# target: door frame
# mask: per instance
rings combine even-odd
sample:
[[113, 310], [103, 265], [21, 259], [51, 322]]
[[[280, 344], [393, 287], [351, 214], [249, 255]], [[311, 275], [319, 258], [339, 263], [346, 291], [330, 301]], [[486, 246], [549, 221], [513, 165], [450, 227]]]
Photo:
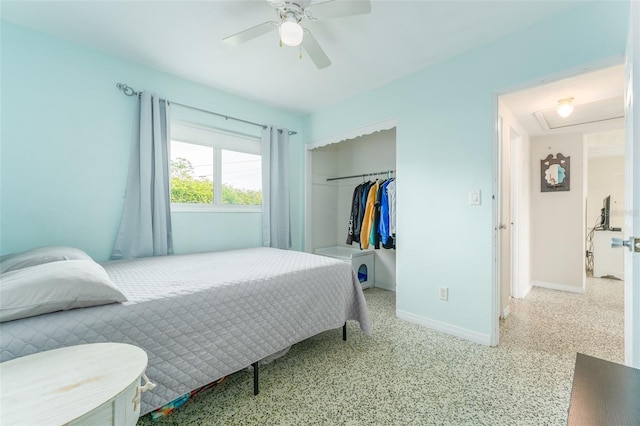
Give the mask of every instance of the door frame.
[[[626, 135], [625, 158], [625, 203], [626, 209], [624, 231], [624, 237], [627, 239], [632, 236], [640, 239], [640, 166], [640, 149], [638, 149], [640, 142], [640, 120], [638, 116], [640, 103], [640, 3], [631, 0], [630, 8], [625, 61], [625, 131]], [[625, 330], [625, 364], [640, 369], [640, 254], [625, 249], [625, 296], [624, 326]]]
[[503, 119], [499, 113], [499, 94], [496, 93], [493, 97], [493, 119], [494, 129], [493, 154], [492, 201], [492, 217], [493, 221], [492, 240], [492, 256], [493, 260], [492, 265], [491, 308], [491, 332], [489, 342], [489, 346], [497, 346], [499, 342], [500, 298], [501, 283], [500, 280], [501, 273], [500, 266], [500, 229], [499, 231], [501, 200], [500, 196], [501, 178], [501, 150], [502, 128]]
[[[517, 259], [519, 248], [516, 244], [519, 238], [517, 215], [519, 211], [517, 204], [519, 200], [519, 193], [516, 189], [520, 178], [520, 146], [514, 150], [515, 143], [513, 133], [518, 134], [518, 142], [522, 138], [503, 116], [499, 114], [498, 123], [498, 136], [499, 140], [498, 151], [498, 160], [497, 193], [497, 223], [507, 227], [501, 231], [498, 226], [496, 239], [497, 245], [497, 269], [499, 274], [499, 302], [500, 318], [506, 318], [510, 313], [510, 306], [502, 307], [503, 292], [506, 287], [500, 281], [504, 275], [502, 270], [505, 265], [505, 252], [506, 248], [502, 246], [503, 238], [502, 232], [509, 231], [508, 261], [509, 265], [509, 284], [508, 288], [509, 296], [520, 298], [520, 289], [516, 288], [519, 281], [519, 265]], [[504, 151], [507, 146], [509, 155], [509, 184], [508, 188], [510, 204], [508, 208], [508, 220], [501, 216], [504, 209], [503, 203], [505, 198], [503, 191], [504, 167]]]
[[[510, 168], [511, 172], [510, 181], [510, 196], [511, 204], [510, 209], [511, 255], [511, 282], [510, 288], [511, 296], [518, 298], [523, 298], [526, 294], [523, 289], [523, 285], [520, 281], [521, 266], [520, 259], [520, 244], [521, 225], [522, 221], [520, 209], [521, 205], [521, 191], [518, 190], [522, 182], [522, 171], [521, 167], [522, 159], [522, 136], [513, 127], [509, 126], [510, 162], [511, 160]], [[514, 132], [518, 135], [515, 139], [513, 136]]]

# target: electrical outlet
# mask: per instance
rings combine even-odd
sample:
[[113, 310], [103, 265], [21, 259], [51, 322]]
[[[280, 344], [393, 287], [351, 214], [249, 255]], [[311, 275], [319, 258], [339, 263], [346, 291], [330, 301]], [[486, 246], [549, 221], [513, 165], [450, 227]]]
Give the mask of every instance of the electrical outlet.
[[440, 300], [447, 301], [448, 301], [448, 288], [446, 287], [440, 287], [439, 290]]

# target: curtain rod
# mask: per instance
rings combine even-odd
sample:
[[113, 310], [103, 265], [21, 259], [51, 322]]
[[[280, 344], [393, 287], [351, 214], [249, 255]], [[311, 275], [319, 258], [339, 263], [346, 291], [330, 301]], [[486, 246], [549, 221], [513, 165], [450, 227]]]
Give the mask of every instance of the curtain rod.
[[363, 178], [369, 176], [384, 175], [386, 174], [388, 179], [389, 178], [391, 173], [395, 173], [395, 170], [387, 170], [389, 171], [385, 171], [370, 173], [355, 175], [341, 177], [331, 178], [327, 178], [326, 181], [331, 181], [345, 179], [362, 177]]
[[[249, 121], [242, 119], [230, 116], [225, 115], [211, 111], [176, 102], [167, 100], [169, 103], [177, 105], [186, 108], [222, 117], [226, 120], [232, 120], [256, 126], [260, 127], [264, 129], [268, 127], [267, 125]], [[142, 93], [137, 91], [131, 87], [125, 84], [117, 83], [116, 86], [121, 92], [127, 96], [138, 96]], [[295, 135], [298, 133], [295, 131], [291, 131], [287, 131], [289, 135]]]

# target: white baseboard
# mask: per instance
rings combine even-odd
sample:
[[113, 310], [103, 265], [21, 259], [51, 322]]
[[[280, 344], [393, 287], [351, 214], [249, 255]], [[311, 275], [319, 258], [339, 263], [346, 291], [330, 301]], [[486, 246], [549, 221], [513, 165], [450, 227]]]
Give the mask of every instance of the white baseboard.
[[570, 285], [554, 283], [547, 282], [541, 281], [532, 281], [531, 284], [533, 286], [546, 288], [556, 290], [575, 293], [584, 294], [584, 288]]
[[502, 312], [501, 317], [502, 319], [506, 319], [510, 314], [511, 308], [510, 310], [510, 305], [507, 305], [505, 309]]
[[438, 331], [480, 344], [490, 346], [490, 336], [446, 323], [424, 317], [400, 310], [396, 310], [396, 314], [397, 318], [413, 323], [421, 325], [434, 330]]
[[529, 293], [533, 287], [533, 284], [531, 283], [527, 283], [523, 286], [525, 287], [521, 289], [522, 291], [521, 297], [516, 297], [516, 299], [524, 299]]
[[375, 282], [375, 283], [374, 287], [390, 291], [395, 292], [396, 290], [396, 288], [395, 283], [390, 284], [386, 283]]

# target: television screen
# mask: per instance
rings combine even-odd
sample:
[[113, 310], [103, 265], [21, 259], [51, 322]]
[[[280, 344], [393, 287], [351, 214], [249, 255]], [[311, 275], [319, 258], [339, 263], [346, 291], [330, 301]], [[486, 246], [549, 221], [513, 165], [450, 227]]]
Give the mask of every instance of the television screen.
[[610, 228], [610, 195], [606, 197], [605, 197], [603, 201], [603, 206], [601, 210], [600, 227], [601, 228], [607, 230]]

